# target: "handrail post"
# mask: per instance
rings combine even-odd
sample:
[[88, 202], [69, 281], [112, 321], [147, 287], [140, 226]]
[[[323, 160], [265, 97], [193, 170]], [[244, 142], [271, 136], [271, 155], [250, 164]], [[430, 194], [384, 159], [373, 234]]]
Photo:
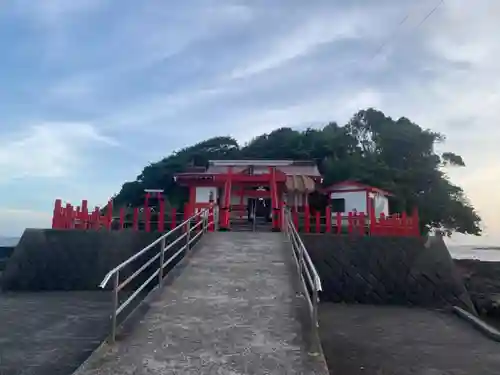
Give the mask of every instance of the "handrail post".
[[313, 311], [312, 316], [313, 322], [311, 323], [317, 327], [319, 326], [318, 321], [318, 306], [319, 300], [318, 287], [315, 285], [314, 284], [313, 291]]
[[310, 355], [314, 356], [318, 356], [321, 351], [321, 346], [319, 342], [319, 338], [317, 334], [317, 329], [319, 328], [318, 319], [318, 301], [319, 303], [318, 288], [315, 282], [313, 288], [313, 292], [312, 303], [313, 307], [310, 334], [310, 340], [311, 350]]
[[209, 221], [210, 217], [209, 212], [210, 211], [206, 210], [204, 212], [204, 225], [203, 223], [204, 229], [204, 233], [207, 233], [208, 231]]
[[111, 332], [111, 343], [115, 343], [116, 337], [117, 316], [118, 302], [118, 295], [119, 275], [119, 271], [117, 271], [114, 276], [113, 287], [112, 307]]
[[188, 220], [186, 224], [186, 251], [189, 251], [190, 247], [190, 239], [191, 227], [191, 223], [190, 225], [191, 220]]
[[165, 237], [163, 237], [161, 242], [160, 245], [160, 252], [159, 271], [158, 278], [159, 288], [162, 288], [163, 284], [163, 272], [164, 258], [164, 254], [166, 242]]

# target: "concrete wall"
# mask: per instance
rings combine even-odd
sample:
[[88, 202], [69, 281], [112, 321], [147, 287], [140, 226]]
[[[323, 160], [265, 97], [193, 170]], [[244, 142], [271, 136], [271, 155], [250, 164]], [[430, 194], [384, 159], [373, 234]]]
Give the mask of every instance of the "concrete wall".
[[321, 296], [323, 301], [354, 303], [412, 305], [431, 307], [443, 307], [451, 305], [458, 305], [470, 311], [474, 311], [470, 298], [442, 239], [431, 241], [426, 247], [422, 238], [374, 237], [355, 237], [328, 235], [301, 234], [305, 245], [321, 277], [324, 291]]
[[[7, 290], [24, 290], [28, 291], [45, 290], [97, 290], [100, 282], [108, 271], [158, 238], [158, 233], [137, 232], [129, 230], [119, 231], [47, 230], [27, 229], [20, 240], [8, 262], [2, 277], [2, 289]], [[141, 257], [123, 271], [122, 280], [147, 261], [157, 250], [153, 250], [150, 254]], [[129, 287], [133, 287], [143, 280], [138, 278], [137, 283], [131, 283]], [[147, 269], [142, 279], [147, 278]], [[176, 238], [172, 236], [168, 241], [172, 241]]]

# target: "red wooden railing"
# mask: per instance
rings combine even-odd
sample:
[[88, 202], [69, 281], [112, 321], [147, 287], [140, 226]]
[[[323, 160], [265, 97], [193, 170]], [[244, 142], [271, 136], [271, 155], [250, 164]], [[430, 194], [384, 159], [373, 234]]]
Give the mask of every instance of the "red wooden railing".
[[[174, 208], [166, 212], [164, 199], [159, 196], [158, 212], [153, 212], [147, 197], [141, 210], [137, 207], [128, 209], [121, 208], [115, 213], [113, 209], [113, 201], [109, 202], [103, 210], [98, 207], [89, 212], [87, 200], [83, 200], [80, 206], [75, 207], [69, 203], [63, 205], [60, 199], [55, 201], [52, 225], [52, 229], [112, 229], [116, 230], [127, 229], [164, 232], [174, 228], [191, 214], [187, 203], [183, 215]], [[372, 209], [369, 216], [364, 213], [350, 212], [346, 214], [336, 213], [332, 215], [330, 206], [323, 212], [317, 211], [311, 212], [307, 205], [301, 213], [292, 208], [292, 221], [299, 232], [312, 233], [326, 233], [356, 235], [389, 236], [420, 236], [419, 215], [416, 209], [409, 215], [405, 213], [388, 215], [381, 214], [377, 219]], [[275, 218], [273, 228], [279, 229], [281, 225], [281, 220], [279, 216]], [[209, 204], [209, 215], [214, 216], [214, 205]], [[209, 227], [210, 232], [216, 230], [213, 222]], [[221, 224], [225, 223], [229, 218], [221, 218]], [[283, 202], [278, 202], [278, 206], [282, 206]]]
[[[137, 207], [128, 209], [120, 208], [118, 212], [113, 215], [113, 201], [108, 202], [104, 210], [96, 206], [93, 211], [89, 212], [87, 208], [88, 204], [86, 200], [82, 201], [81, 206], [76, 207], [69, 203], [63, 205], [61, 199], [55, 200], [52, 224], [52, 229], [103, 229], [116, 230], [131, 229], [136, 231], [143, 230], [147, 232], [153, 231], [165, 232], [175, 228], [178, 224], [187, 219], [186, 214], [189, 215], [189, 207], [185, 207], [184, 213], [178, 213], [176, 208], [172, 208], [168, 214], [165, 209], [165, 203], [163, 199], [160, 199], [158, 212], [154, 212], [152, 207], [148, 206], [149, 202], [146, 200], [144, 207], [140, 209]], [[208, 214], [210, 218], [209, 231], [215, 231], [215, 226], [213, 222], [214, 212], [214, 208], [211, 204]]]
[[355, 235], [390, 236], [420, 236], [419, 215], [416, 209], [409, 215], [405, 213], [388, 215], [381, 214], [377, 219], [373, 213], [369, 216], [363, 212], [335, 213], [332, 215], [330, 207], [326, 208], [325, 212], [316, 211], [310, 212], [307, 206], [301, 213], [292, 208], [292, 219], [295, 226], [299, 232], [308, 233], [327, 233]]

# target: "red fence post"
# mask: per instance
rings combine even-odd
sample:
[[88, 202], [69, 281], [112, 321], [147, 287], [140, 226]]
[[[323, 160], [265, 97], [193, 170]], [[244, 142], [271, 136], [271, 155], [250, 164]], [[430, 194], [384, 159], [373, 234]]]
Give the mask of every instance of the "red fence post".
[[90, 223], [90, 229], [98, 229], [99, 227], [99, 217], [100, 215], [98, 206], [97, 208], [96, 206], [91, 214]]
[[359, 223], [358, 221], [359, 227], [359, 233], [362, 237], [363, 236], [366, 234], [366, 225], [365, 214], [364, 212], [360, 212], [359, 215]]
[[337, 211], [336, 216], [337, 233], [338, 235], [342, 234], [342, 215], [339, 211], [338, 213]]
[[315, 216], [316, 226], [316, 233], [320, 233], [321, 231], [320, 214], [319, 210], [316, 210]]
[[134, 231], [138, 231], [139, 217], [139, 211], [138, 207], [134, 207], [133, 212], [133, 224], [132, 226]]
[[157, 218], [158, 224], [157, 230], [160, 232], [164, 232], [165, 228], [165, 201], [162, 197], [160, 193], [158, 193], [159, 207], [159, 212]]
[[107, 214], [105, 220], [105, 225], [108, 230], [112, 229], [111, 228], [111, 224], [113, 219], [113, 200], [111, 200], [108, 202], [107, 209]]
[[56, 199], [54, 205], [53, 215], [52, 222], [52, 229], [60, 229], [62, 213], [62, 203], [61, 199]]
[[349, 212], [348, 215], [348, 232], [350, 235], [353, 231], [353, 220], [354, 222], [353, 216], [353, 212]]
[[150, 214], [151, 212], [149, 208], [149, 203], [150, 193], [146, 193], [145, 197], [144, 206], [144, 212], [145, 230], [146, 232], [150, 232]]
[[373, 204], [372, 200], [369, 200], [369, 210], [368, 214], [369, 228], [369, 233], [371, 234], [375, 234], [377, 221], [374, 204]]
[[76, 229], [80, 229], [82, 228], [81, 215], [81, 210], [80, 206], [77, 206], [75, 212], [75, 227]]
[[326, 220], [326, 226], [325, 231], [326, 233], [330, 233], [331, 231], [331, 210], [330, 206], [327, 206], [325, 210]]
[[82, 203], [81, 208], [82, 208], [81, 212], [82, 228], [84, 229], [88, 229], [89, 225], [88, 221], [89, 221], [88, 202], [87, 200], [82, 200]]
[[73, 228], [72, 227], [72, 223], [73, 209], [70, 203], [68, 203], [66, 204], [65, 213], [65, 229]]
[[380, 224], [379, 231], [381, 236], [383, 236], [387, 235], [387, 223], [388, 219], [385, 214], [386, 213], [381, 213], [380, 218]]

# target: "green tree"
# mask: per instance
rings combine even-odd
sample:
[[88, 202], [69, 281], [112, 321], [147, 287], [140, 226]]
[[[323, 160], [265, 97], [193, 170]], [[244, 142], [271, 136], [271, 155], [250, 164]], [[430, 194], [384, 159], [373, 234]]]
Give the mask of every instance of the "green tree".
[[391, 191], [396, 196], [391, 201], [391, 206], [395, 212], [409, 211], [417, 205], [425, 229], [440, 228], [450, 233], [454, 231], [477, 235], [481, 233], [480, 218], [461, 188], [452, 184], [445, 173], [445, 168], [465, 166], [464, 160], [458, 155], [448, 151], [439, 156], [435, 151], [435, 145], [445, 140], [444, 135], [424, 129], [404, 117], [395, 120], [374, 109], [368, 109], [357, 112], [344, 127], [332, 122], [319, 129], [308, 129], [300, 131], [285, 127], [257, 137], [244, 146], [239, 146], [235, 140], [229, 137], [215, 137], [178, 151], [158, 162], [147, 165], [135, 181], [125, 183], [114, 201], [116, 205], [140, 205], [144, 201], [144, 188], [163, 188], [171, 204], [180, 208], [187, 199], [187, 191], [173, 181], [174, 174], [184, 171], [191, 166], [206, 166], [211, 159], [304, 159], [315, 160], [327, 184], [347, 180], [359, 181]]

